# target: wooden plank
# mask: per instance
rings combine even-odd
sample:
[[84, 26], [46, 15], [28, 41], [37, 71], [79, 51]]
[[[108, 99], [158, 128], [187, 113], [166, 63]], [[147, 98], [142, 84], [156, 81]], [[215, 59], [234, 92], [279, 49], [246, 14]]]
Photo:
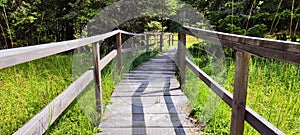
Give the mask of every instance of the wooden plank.
[[[187, 65], [195, 74], [196, 75], [209, 87], [228, 105], [231, 107], [232, 107], [233, 95], [220, 85], [216, 82], [209, 76], [187, 58], [186, 59]], [[246, 106], [245, 118], [247, 122], [253, 126], [257, 131], [263, 134], [265, 133], [268, 135], [276, 134], [277, 135], [284, 135], [284, 133], [277, 128], [266, 120], [261, 116], [248, 107]]]
[[246, 107], [246, 112], [245, 117], [247, 122], [259, 132], [260, 134], [265, 135], [285, 135], [282, 131], [263, 118], [263, 117], [258, 114], [250, 108], [248, 107]]
[[99, 135], [101, 134], [106, 135], [139, 135], [146, 134], [143, 132], [146, 132], [147, 135], [200, 135], [205, 134], [200, 131], [199, 130], [198, 128], [194, 128], [190, 127], [191, 128], [171, 128], [173, 129], [167, 128], [130, 128], [101, 128], [102, 133], [97, 134]]
[[124, 83], [119, 83], [117, 87], [114, 89], [119, 89], [123, 87], [124, 87], [125, 90], [127, 87], [127, 90], [135, 90], [133, 89], [137, 90], [138, 88], [142, 89], [140, 88], [146, 88], [148, 87], [152, 89], [160, 88], [171, 89], [178, 89], [179, 87], [178, 81], [177, 83], [171, 83], [170, 86], [168, 86], [156, 85], [159, 83], [151, 83], [147, 86], [140, 85], [142, 84], [140, 83], [130, 83], [132, 84]]
[[172, 46], [174, 46], [174, 35], [172, 33]]
[[171, 46], [171, 34], [169, 34], [168, 37], [168, 45]]
[[173, 62], [166, 62], [162, 63], [156, 62], [146, 62], [140, 66], [156, 66], [161, 65], [165, 67], [173, 67], [171, 66], [176, 67], [176, 64]]
[[[118, 134], [117, 132], [121, 130], [125, 133], [134, 134], [150, 134], [154, 131], [148, 129], [153, 128], [160, 129], [156, 132], [167, 134], [167, 130], [173, 131], [174, 134], [190, 134], [185, 129], [189, 128], [194, 129], [194, 125], [189, 121], [187, 112], [190, 108], [188, 100], [179, 87], [179, 84], [175, 76], [175, 71], [154, 71], [150, 69], [151, 67], [158, 69], [158, 65], [163, 68], [175, 68], [175, 64], [166, 62], [166, 60], [171, 60], [167, 57], [162, 56], [160, 57], [156, 57], [146, 64], [143, 64], [139, 67], [145, 68], [147, 66], [148, 70], [141, 71], [141, 69], [136, 69], [125, 76], [115, 89], [111, 99], [112, 104], [107, 106], [106, 112], [104, 116], [102, 116], [102, 121], [99, 126], [103, 130], [102, 134]], [[173, 53], [169, 52], [167, 54], [173, 55]]]
[[186, 34], [185, 34], [181, 32], [178, 35], [178, 47], [179, 65], [178, 69], [179, 67], [180, 77], [180, 84], [181, 88], [183, 88], [185, 83], [186, 67], [186, 59], [185, 61], [186, 53], [185, 51], [186, 47]]
[[118, 61], [118, 68], [120, 72], [122, 68], [122, 42], [121, 33], [118, 33], [116, 36], [117, 51]]
[[142, 73], [147, 74], [175, 74], [175, 72], [173, 71], [145, 71], [137, 70], [133, 70], [128, 73], [134, 74], [138, 74]]
[[159, 75], [151, 76], [147, 75], [139, 76], [126, 76], [124, 75], [123, 79], [126, 80], [136, 80], [151, 81], [155, 81], [156, 79], [161, 80], [163, 79], [157, 79], [160, 78], [165, 78], [176, 79], [176, 77], [172, 75]]
[[[165, 83], [166, 79], [164, 78], [157, 78], [155, 79], [150, 79], [152, 80], [148, 79], [121, 79], [123, 80], [119, 82], [122, 83], [131, 83], [129, 84], [138, 83], [156, 84], [157, 82], [157, 85], [161, 84], [165, 84], [166, 82]], [[173, 83], [176, 84], [178, 82], [176, 78], [174, 77], [175, 78], [170, 78], [170, 81], [167, 82], [171, 84]]]
[[72, 102], [84, 89], [92, 80], [93, 78], [93, 70], [89, 70], [86, 72], [69, 86], [67, 89], [60, 94], [45, 107], [37, 114], [32, 118], [24, 125], [13, 134], [15, 135], [24, 135], [43, 134], [50, 126], [60, 115]]
[[174, 71], [177, 69], [174, 67], [159, 67], [155, 66], [157, 67], [139, 67], [136, 69], [143, 71], [150, 71], [148, 70], [155, 71]]
[[101, 77], [101, 70], [99, 69], [100, 65], [100, 50], [99, 50], [100, 48], [99, 43], [93, 43], [92, 49], [93, 53], [93, 60], [94, 66], [93, 70], [94, 72], [95, 88], [96, 104], [96, 111], [101, 114], [103, 114], [103, 103], [102, 94]]
[[112, 97], [144, 97], [149, 96], [147, 97], [152, 96], [184, 96], [184, 95], [180, 89], [176, 89], [168, 91], [169, 90], [159, 90], [155, 91], [151, 89], [148, 89], [149, 91], [142, 92], [132, 91], [133, 92], [129, 91], [120, 91], [116, 90], [112, 95]]
[[121, 30], [120, 31], [119, 29], [120, 33], [128, 35], [137, 36], [143, 36], [148, 34], [142, 33], [138, 34], [140, 33], [133, 33]]
[[176, 65], [173, 63], [157, 63], [151, 62], [153, 63], [147, 64], [148, 63], [138, 66], [141, 67], [159, 67], [172, 68], [176, 68]]
[[117, 50], [114, 50], [112, 51], [103, 58], [100, 60], [99, 69], [100, 71], [109, 63], [117, 56]]
[[[156, 128], [170, 128], [179, 127], [186, 128], [193, 127], [193, 125], [189, 120], [186, 114], [178, 114], [176, 113], [172, 115], [176, 115], [179, 117], [175, 118], [171, 117], [169, 113], [153, 114], [147, 114], [139, 113], [133, 114], [129, 113], [117, 115], [112, 113], [111, 112], [110, 116], [106, 115], [106, 116], [102, 118], [102, 122], [100, 123], [100, 127], [103, 128], [108, 128], [112, 127], [117, 128], [128, 128], [132, 127], [139, 128], [137, 127]], [[133, 115], [135, 118], [135, 120], [132, 119]]]
[[183, 32], [190, 35], [209, 41], [216, 43], [222, 43], [223, 46], [235, 49], [236, 50], [249, 53], [255, 55], [268, 58], [279, 60], [281, 61], [294, 63], [299, 65], [300, 63], [300, 43], [275, 40], [245, 36], [238, 35], [219, 32], [217, 32], [205, 30], [189, 27], [183, 27]]
[[126, 103], [120, 104], [122, 103], [116, 103], [118, 104], [107, 105], [105, 114], [103, 117], [105, 118], [108, 112], [109, 114], [107, 115], [111, 116], [116, 115], [114, 116], [118, 117], [118, 115], [126, 114], [138, 114], [143, 113], [144, 115], [151, 114], [184, 114], [188, 115], [187, 113], [187, 109], [189, 109], [189, 105], [187, 104], [177, 104], [179, 105], [173, 104], [157, 104], [146, 106], [147, 105], [143, 106], [136, 105], [138, 106], [132, 105], [130, 105]]
[[163, 36], [165, 34], [161, 33], [160, 36], [160, 52], [162, 52], [163, 45], [164, 41]]
[[[144, 105], [146, 106], [156, 104], [171, 104], [184, 105], [189, 102], [186, 96], [152, 96], [150, 97], [117, 97], [113, 97], [109, 100], [113, 103], [126, 103], [132, 105], [130, 104], [139, 105]], [[170, 100], [165, 100], [167, 99], [172, 99]]]
[[68, 41], [52, 43], [45, 44], [26, 47], [16, 48], [12, 49], [0, 50], [0, 69], [16, 65], [34, 60], [53, 55], [63, 52], [67, 51], [87, 45], [98, 41], [103, 40], [116, 34], [120, 32], [118, 31], [119, 30], [100, 35], [87, 38], [80, 39]]
[[232, 101], [233, 97], [231, 93], [229, 92], [219, 84], [215, 81], [208, 75], [203, 71], [196, 65], [193, 63], [187, 58], [186, 59], [186, 63], [187, 65], [195, 74], [197, 76], [209, 87], [226, 103], [231, 107], [232, 107]]
[[150, 59], [150, 62], [155, 63], [174, 63], [174, 61], [170, 59]]
[[234, 82], [234, 91], [232, 105], [232, 110], [231, 123], [230, 134], [233, 135], [242, 135], [244, 131], [245, 110], [246, 104], [247, 93], [248, 85], [248, 78], [250, 59], [251, 58], [250, 54], [238, 51], [236, 55], [236, 66]]
[[292, 42], [286, 41], [277, 40], [262, 38], [246, 36], [233, 34], [226, 33], [213, 31], [205, 30], [196, 28], [188, 27], [184, 27], [185, 32], [187, 32], [186, 34], [192, 35], [194, 36], [199, 34], [200, 36], [205, 37], [215, 37], [220, 39], [234, 41], [232, 42], [251, 44], [257, 46], [279, 50], [284, 51], [298, 53], [300, 53], [300, 43], [296, 42]]
[[146, 51], [148, 54], [149, 50], [149, 35], [146, 35]]
[[174, 75], [170, 74], [172, 75], [168, 74], [145, 74], [147, 73], [143, 74], [144, 73], [139, 74], [125, 73], [124, 76], [124, 78], [137, 77], [142, 77], [146, 78], [149, 77], [147, 78], [152, 77], [156, 77], [154, 78], [161, 77], [165, 77], [163, 78], [168, 77], [174, 77]]

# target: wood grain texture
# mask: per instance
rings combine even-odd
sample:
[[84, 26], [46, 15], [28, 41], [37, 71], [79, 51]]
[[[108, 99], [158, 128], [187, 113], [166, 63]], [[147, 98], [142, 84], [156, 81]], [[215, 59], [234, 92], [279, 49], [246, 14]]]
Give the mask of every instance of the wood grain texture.
[[25, 47], [9, 49], [4, 50], [0, 50], [0, 69], [12, 66], [31, 61], [49, 56], [74, 49], [106, 39], [115, 35], [119, 33], [121, 33], [129, 35], [137, 36], [148, 35], [146, 34], [140, 34], [132, 33], [120, 30], [116, 30], [111, 32], [99, 35], [86, 38], [78, 39], [67, 41], [51, 43], [44, 44]]
[[119, 72], [122, 68], [122, 42], [121, 33], [119, 33], [116, 35], [116, 39], [117, 51], [118, 62], [118, 66]]
[[281, 61], [294, 63], [300, 65], [300, 43], [275, 40], [245, 36], [225, 33], [199, 29], [197, 28], [187, 27], [183, 27], [183, 32], [190, 35], [215, 43], [220, 44], [226, 47], [235, 49], [236, 50], [249, 53], [253, 55], [269, 58], [279, 60]]
[[168, 45], [171, 46], [171, 34], [169, 34], [168, 37]]
[[54, 55], [59, 53], [67, 51], [87, 45], [98, 41], [103, 40], [116, 34], [120, 32], [118, 30], [112, 32], [100, 35], [87, 38], [68, 41], [53, 43], [46, 44], [33, 46], [18, 48], [3, 50], [0, 51], [0, 69], [12, 66], [23, 63], [42, 58], [48, 56]]
[[172, 33], [172, 46], [174, 46], [174, 35]]
[[185, 83], [186, 67], [186, 59], [185, 61], [186, 53], [186, 34], [185, 34], [181, 32], [178, 35], [178, 55], [179, 65], [178, 69], [179, 67], [180, 77], [180, 85], [183, 89]]
[[146, 52], [149, 53], [149, 35], [146, 35]]
[[[101, 122], [99, 126], [102, 132], [100, 134], [106, 135], [107, 134], [151, 134], [155, 133], [162, 134], [168, 134], [168, 133], [181, 135], [194, 134], [199, 134], [196, 127], [192, 124], [188, 118], [188, 113], [189, 107], [187, 98], [179, 87], [179, 84], [175, 76], [175, 71], [167, 71], [160, 69], [156, 71], [152, 71], [152, 69], [142, 71], [138, 68], [137, 68], [132, 71], [124, 75], [122, 81], [118, 84], [113, 93], [111, 99], [112, 104], [107, 106]], [[155, 67], [164, 66], [165, 63], [169, 67], [176, 68], [175, 64], [170, 65], [171, 57], [157, 56], [146, 62], [146, 65], [143, 64], [138, 67], [145, 67], [150, 66]], [[175, 55], [175, 52], [171, 54]]]
[[232, 105], [232, 112], [231, 121], [230, 134], [233, 135], [242, 135], [244, 131], [245, 110], [246, 104], [247, 93], [248, 85], [248, 78], [250, 59], [251, 58], [250, 54], [238, 51], [236, 54], [236, 66], [234, 82], [234, 91]]
[[117, 50], [114, 50], [112, 51], [100, 60], [99, 69], [100, 71], [110, 62], [117, 56]]
[[163, 45], [164, 43], [164, 38], [163, 40], [164, 33], [162, 33], [158, 36], [160, 36], [160, 52], [162, 52]]
[[96, 105], [96, 111], [101, 114], [103, 114], [103, 106], [102, 91], [101, 78], [100, 61], [100, 48], [99, 43], [93, 43], [92, 49], [93, 53], [93, 60], [94, 66], [93, 70], [94, 72], [95, 88]]

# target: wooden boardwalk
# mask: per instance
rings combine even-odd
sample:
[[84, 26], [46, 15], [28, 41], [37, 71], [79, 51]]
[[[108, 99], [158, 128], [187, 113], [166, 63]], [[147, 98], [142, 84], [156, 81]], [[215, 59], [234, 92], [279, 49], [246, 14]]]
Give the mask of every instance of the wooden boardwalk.
[[181, 90], [175, 75], [176, 66], [172, 59], [175, 56], [176, 48], [172, 48], [165, 52], [164, 52], [162, 56], [156, 56], [145, 62], [137, 68], [124, 75], [123, 79], [117, 86], [111, 98], [112, 104], [107, 106], [100, 126], [102, 132], [99, 134], [108, 135], [117, 135], [119, 134], [126, 135], [181, 135], [196, 134], [197, 129], [190, 121], [188, 117], [188, 100]]

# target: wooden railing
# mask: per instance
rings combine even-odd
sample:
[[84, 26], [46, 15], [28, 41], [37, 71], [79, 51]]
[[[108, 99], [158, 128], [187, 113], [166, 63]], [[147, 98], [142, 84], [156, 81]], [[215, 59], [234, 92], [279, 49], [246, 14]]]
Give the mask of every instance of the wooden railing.
[[[136, 34], [118, 30], [100, 35], [87, 38], [80, 39], [62, 42], [52, 43], [40, 45], [18, 48], [4, 50], [0, 50], [0, 69], [16, 65], [49, 56], [81, 47], [92, 44], [94, 67], [87, 71], [76, 80], [65, 90], [60, 94], [24, 125], [20, 129], [13, 134], [18, 135], [22, 135], [43, 134], [72, 102], [84, 89], [94, 78], [95, 81], [96, 110], [101, 114], [103, 113], [102, 91], [101, 84], [101, 72], [104, 67], [116, 57], [118, 58], [118, 67], [120, 71], [122, 67], [122, 53], [146, 49], [147, 52], [149, 52], [149, 47], [158, 44], [158, 41], [150, 45], [150, 37], [152, 36], [163, 35], [161, 34]], [[125, 34], [135, 36], [146, 36], [146, 45], [142, 47], [122, 49], [122, 43], [121, 34]], [[99, 42], [113, 36], [116, 36], [116, 40], [117, 50], [112, 51], [100, 60]], [[165, 39], [160, 39], [160, 48], [162, 48], [164, 40]], [[170, 40], [170, 34], [167, 34], [169, 37]], [[159, 37], [163, 38], [163, 36]]]
[[[232, 112], [230, 132], [231, 135], [242, 135], [244, 128], [244, 122], [245, 120], [260, 133], [266, 135], [281, 134], [279, 135], [285, 134], [250, 108], [246, 106], [246, 101], [248, 82], [248, 76], [250, 59], [251, 55], [254, 55], [296, 64], [300, 65], [300, 43], [281, 41], [259, 38], [237, 35], [211, 31], [205, 30], [189, 27], [183, 27], [181, 31], [178, 36], [178, 59], [181, 82], [181, 87], [184, 87], [186, 67], [187, 66], [205, 83], [226, 103], [232, 108]], [[220, 85], [188, 59], [185, 55], [186, 41], [186, 34], [211, 42], [219, 44], [219, 42], [223, 46], [237, 50], [236, 61], [234, 85], [234, 91], [233, 95]]]
[[[181, 86], [184, 86], [186, 65], [204, 82], [226, 103], [232, 108], [231, 131], [231, 135], [238, 135], [243, 134], [244, 124], [245, 120], [256, 129], [259, 133], [268, 135], [275, 134], [285, 134], [270, 123], [261, 116], [246, 106], [246, 99], [248, 82], [248, 78], [250, 54], [292, 63], [300, 64], [300, 43], [271, 40], [267, 39], [250, 37], [210, 31], [188, 27], [183, 27], [178, 36], [178, 65], [180, 73]], [[149, 47], [158, 44], [161, 51], [165, 41], [168, 41], [169, 45], [174, 44], [174, 35], [167, 35], [166, 39], [163, 34], [136, 34], [117, 30], [108, 33], [87, 38], [55, 43], [19, 48], [4, 50], [0, 50], [0, 69], [16, 65], [56, 54], [92, 44], [94, 65], [93, 69], [87, 71], [76, 80], [64, 91], [53, 100], [14, 134], [40, 134], [44, 133], [71, 103], [84, 89], [94, 78], [95, 80], [96, 109], [100, 114], [103, 113], [101, 79], [101, 70], [111, 61], [116, 57], [118, 58], [118, 68], [122, 70], [122, 53], [146, 49], [149, 53]], [[215, 81], [187, 58], [185, 56], [186, 34], [212, 42], [216, 43], [220, 43], [224, 46], [237, 50], [236, 67], [234, 89], [233, 95]], [[130, 48], [122, 49], [122, 43], [121, 34], [126, 34], [136, 36], [145, 36], [146, 45], [135, 48]], [[114, 50], [100, 60], [99, 47], [99, 41], [106, 39], [116, 35], [117, 50]], [[150, 43], [151, 37], [155, 38], [154, 43]]]

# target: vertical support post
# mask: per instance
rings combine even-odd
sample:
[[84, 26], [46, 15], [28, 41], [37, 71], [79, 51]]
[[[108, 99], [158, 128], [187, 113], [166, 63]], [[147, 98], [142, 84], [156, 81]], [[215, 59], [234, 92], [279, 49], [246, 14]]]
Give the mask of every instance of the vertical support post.
[[155, 45], [159, 44], [158, 43], [157, 35], [156, 34], [154, 35], [155, 39]]
[[182, 32], [181, 31], [178, 35], [178, 54], [179, 58], [178, 56], [179, 62], [178, 60], [179, 65], [180, 79], [180, 87], [183, 88], [185, 83], [186, 67], [186, 63], [185, 59], [186, 55], [186, 34], [185, 34]]
[[92, 49], [93, 53], [94, 71], [93, 69], [94, 73], [95, 87], [96, 105], [96, 111], [101, 114], [103, 114], [103, 107], [102, 102], [103, 104], [102, 95], [101, 78], [101, 71], [99, 70], [100, 64], [99, 66], [100, 62], [100, 58], [99, 43], [93, 43]]
[[174, 46], [174, 35], [172, 33], [172, 46]]
[[122, 69], [122, 44], [121, 33], [118, 33], [116, 36], [117, 51], [118, 61], [118, 65], [119, 73]]
[[230, 135], [242, 135], [244, 131], [244, 130], [245, 111], [247, 92], [248, 85], [248, 81], [249, 65], [251, 56], [247, 53], [241, 52], [238, 51], [236, 55], [236, 66], [234, 84], [234, 90], [232, 108], [231, 124], [230, 131]]
[[162, 52], [163, 44], [164, 40], [163, 37], [163, 33], [161, 33], [160, 36], [160, 52]]
[[171, 45], [171, 34], [169, 34], [168, 37], [168, 43], [170, 47]]
[[146, 52], [149, 53], [149, 35], [147, 33], [146, 38]]

